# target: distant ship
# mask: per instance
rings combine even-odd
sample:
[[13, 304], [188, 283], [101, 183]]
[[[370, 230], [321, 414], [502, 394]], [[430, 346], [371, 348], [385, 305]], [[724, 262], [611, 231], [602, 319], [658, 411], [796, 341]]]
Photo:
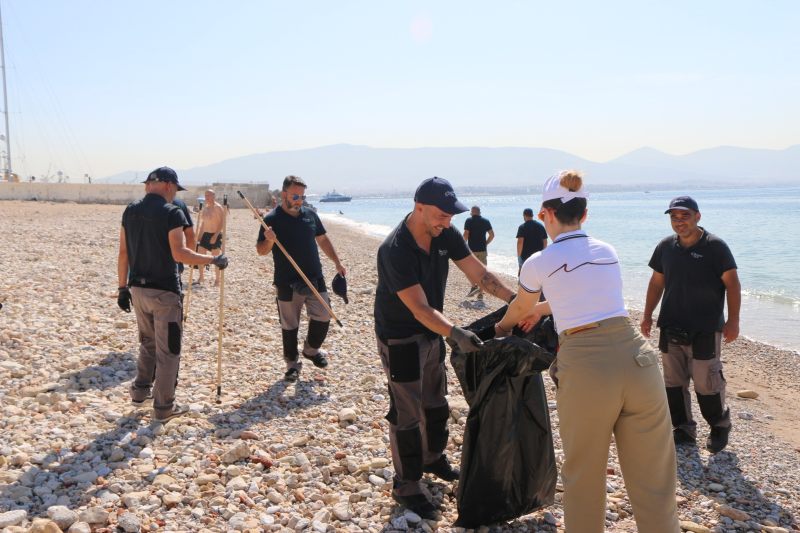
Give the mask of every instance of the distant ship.
[[348, 202], [352, 200], [352, 197], [344, 195], [338, 193], [334, 190], [326, 194], [319, 199], [319, 202], [325, 203], [332, 202]]

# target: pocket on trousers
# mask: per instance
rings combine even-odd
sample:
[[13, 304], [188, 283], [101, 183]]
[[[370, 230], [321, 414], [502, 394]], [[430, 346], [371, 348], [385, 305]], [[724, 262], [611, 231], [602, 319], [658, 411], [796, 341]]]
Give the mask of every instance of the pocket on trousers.
[[716, 332], [700, 332], [702, 333], [697, 333], [692, 341], [692, 358], [698, 360], [710, 360], [716, 357]]
[[388, 349], [390, 377], [393, 382], [401, 383], [418, 381], [420, 377], [419, 348], [417, 342], [394, 345], [389, 345]]
[[635, 357], [635, 360], [638, 366], [643, 367], [647, 367], [652, 366], [658, 363], [659, 356], [654, 350], [649, 347], [649, 345], [644, 345], [639, 351]]
[[181, 351], [181, 340], [182, 334], [179, 322], [168, 322], [168, 347], [170, 352], [175, 355], [179, 355]]

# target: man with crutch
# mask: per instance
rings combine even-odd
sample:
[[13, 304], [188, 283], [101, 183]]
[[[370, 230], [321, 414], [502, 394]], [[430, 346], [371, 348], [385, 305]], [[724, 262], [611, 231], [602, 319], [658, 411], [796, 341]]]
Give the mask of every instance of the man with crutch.
[[[309, 359], [317, 368], [325, 368], [328, 364], [326, 353], [321, 347], [327, 335], [331, 317], [327, 309], [330, 302], [322, 271], [319, 249], [335, 264], [336, 272], [345, 277], [346, 272], [321, 221], [315, 212], [303, 206], [307, 184], [299, 177], [291, 175], [284, 179], [281, 194], [281, 203], [266, 215], [263, 220], [268, 229], [260, 228], [256, 248], [259, 255], [266, 255], [273, 251], [274, 271], [274, 282], [277, 294], [277, 304], [282, 332], [283, 353], [286, 364], [285, 381], [294, 382], [298, 380], [302, 364], [298, 351], [298, 331], [302, 310], [304, 306], [309, 317], [308, 332], [302, 351], [303, 357]], [[273, 250], [276, 240], [280, 241], [288, 254], [294, 261], [326, 303], [322, 304], [280, 248]]]

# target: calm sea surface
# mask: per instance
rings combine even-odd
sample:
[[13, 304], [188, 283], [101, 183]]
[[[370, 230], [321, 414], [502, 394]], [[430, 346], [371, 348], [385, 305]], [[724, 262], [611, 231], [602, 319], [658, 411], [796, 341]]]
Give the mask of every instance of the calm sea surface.
[[[689, 192], [698, 202], [702, 215], [700, 226], [726, 240], [737, 261], [743, 292], [741, 332], [744, 336], [800, 352], [800, 232], [800, 187], [775, 188], [695, 190]], [[589, 202], [589, 217], [583, 228], [590, 234], [613, 245], [619, 254], [623, 271], [625, 298], [631, 308], [642, 309], [651, 271], [647, 264], [655, 246], [660, 239], [672, 233], [665, 210], [671, 198], [687, 191], [654, 191], [650, 192], [614, 192], [592, 193]], [[538, 211], [539, 194], [489, 196], [458, 196], [467, 206], [480, 205], [483, 216], [491, 220], [496, 238], [489, 246], [489, 267], [516, 276], [516, 229], [522, 222], [522, 211], [526, 206]], [[384, 236], [414, 207], [411, 198], [356, 198], [348, 203], [314, 203], [324, 218], [332, 217], [376, 236]], [[452, 223], [461, 230], [469, 213], [455, 216]]]

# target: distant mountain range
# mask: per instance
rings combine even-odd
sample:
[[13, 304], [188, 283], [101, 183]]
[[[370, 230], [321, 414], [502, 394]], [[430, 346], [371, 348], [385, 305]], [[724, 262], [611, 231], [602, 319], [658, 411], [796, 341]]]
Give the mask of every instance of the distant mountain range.
[[[435, 175], [449, 179], [456, 187], [475, 191], [525, 187], [538, 188], [546, 177], [561, 169], [576, 168], [583, 170], [593, 185], [617, 188], [645, 187], [649, 189], [683, 187], [800, 184], [800, 144], [781, 150], [755, 149], [722, 146], [682, 155], [671, 155], [652, 148], [642, 148], [607, 162], [594, 162], [560, 150], [518, 147], [500, 148], [472, 147], [438, 148], [381, 148], [344, 144], [339, 144], [308, 149], [269, 152], [238, 157], [201, 167], [177, 169], [182, 182], [193, 184], [220, 182], [268, 182], [273, 189], [279, 187], [284, 176], [291, 174], [302, 176], [309, 184], [309, 193], [323, 193], [331, 189], [352, 194], [403, 193], [413, 190], [422, 179]], [[147, 171], [128, 171], [98, 180], [109, 183], [129, 183], [145, 175]]]

